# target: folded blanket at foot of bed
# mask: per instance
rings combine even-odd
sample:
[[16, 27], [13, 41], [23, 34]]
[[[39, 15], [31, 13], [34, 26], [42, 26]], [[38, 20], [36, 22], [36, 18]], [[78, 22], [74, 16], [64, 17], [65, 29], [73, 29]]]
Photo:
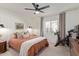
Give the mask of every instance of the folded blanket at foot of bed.
[[24, 42], [21, 46], [20, 50], [20, 54], [18, 55], [23, 56], [31, 56], [35, 55], [43, 48], [49, 45], [47, 39], [44, 37], [37, 37], [39, 38], [35, 38], [31, 40]]

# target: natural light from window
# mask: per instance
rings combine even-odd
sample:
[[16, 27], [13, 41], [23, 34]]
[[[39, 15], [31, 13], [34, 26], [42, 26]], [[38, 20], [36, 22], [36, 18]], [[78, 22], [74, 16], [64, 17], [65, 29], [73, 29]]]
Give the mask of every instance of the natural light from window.
[[46, 21], [45, 24], [46, 30], [49, 31], [54, 32], [54, 33], [58, 31], [58, 27], [57, 20], [53, 21]]

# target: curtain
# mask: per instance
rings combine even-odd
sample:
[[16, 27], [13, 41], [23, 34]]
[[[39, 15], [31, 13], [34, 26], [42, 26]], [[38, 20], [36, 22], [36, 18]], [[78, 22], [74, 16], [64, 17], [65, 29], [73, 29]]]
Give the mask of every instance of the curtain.
[[65, 12], [63, 12], [59, 14], [59, 26], [60, 38], [61, 40], [65, 38]]
[[43, 33], [43, 17], [41, 17], [40, 26], [40, 36], [44, 36]]

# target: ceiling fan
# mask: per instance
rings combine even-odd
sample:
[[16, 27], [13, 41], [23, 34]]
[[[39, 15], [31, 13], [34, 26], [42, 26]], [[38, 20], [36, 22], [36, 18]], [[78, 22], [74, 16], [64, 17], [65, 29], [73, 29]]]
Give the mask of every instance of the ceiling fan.
[[40, 8], [39, 9], [39, 4], [33, 3], [32, 4], [34, 8], [34, 9], [29, 8], [25, 8], [25, 10], [31, 10], [36, 12], [33, 14], [39, 14], [40, 12], [43, 13], [45, 12], [43, 11], [42, 10], [47, 8], [51, 6], [48, 5], [44, 6]]

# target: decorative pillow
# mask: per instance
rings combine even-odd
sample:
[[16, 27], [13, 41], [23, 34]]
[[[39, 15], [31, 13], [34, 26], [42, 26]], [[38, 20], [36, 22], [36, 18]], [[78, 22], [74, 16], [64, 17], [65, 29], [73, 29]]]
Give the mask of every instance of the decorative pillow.
[[17, 38], [19, 39], [23, 39], [23, 35], [21, 35]]
[[17, 33], [18, 39], [23, 39], [23, 35], [21, 33]]
[[15, 32], [17, 33], [14, 33], [12, 37], [18, 39], [23, 39], [23, 37], [21, 33]]
[[12, 38], [17, 39], [18, 38], [16, 33], [15, 32], [12, 36]]

